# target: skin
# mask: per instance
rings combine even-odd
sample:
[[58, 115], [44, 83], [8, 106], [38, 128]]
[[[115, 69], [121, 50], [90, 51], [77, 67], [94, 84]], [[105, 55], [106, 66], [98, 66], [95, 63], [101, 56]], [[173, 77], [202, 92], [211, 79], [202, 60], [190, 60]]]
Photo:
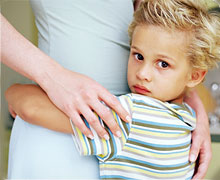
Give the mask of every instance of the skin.
[[188, 43], [189, 36], [187, 32], [177, 31], [170, 32], [160, 27], [154, 26], [137, 26], [134, 31], [132, 39], [131, 49], [128, 66], [128, 83], [130, 88], [132, 92], [141, 94], [158, 99], [162, 101], [170, 101], [178, 103], [182, 103], [186, 89], [194, 87], [201, 82], [205, 75], [206, 71], [198, 70], [194, 70], [191, 66], [190, 61], [187, 59], [186, 54]]
[[[194, 102], [189, 96], [184, 98], [187, 89], [194, 87], [200, 83], [204, 78], [206, 71], [192, 68], [189, 61], [185, 55], [186, 53], [190, 36], [188, 33], [179, 31], [169, 32], [159, 27], [153, 26], [139, 26], [135, 28], [132, 39], [131, 49], [128, 66], [128, 82], [131, 92], [138, 93], [158, 99], [162, 101], [171, 101], [177, 103], [182, 103], [183, 99], [196, 109], [205, 109], [201, 103], [197, 104], [198, 100], [195, 91], [189, 93], [194, 100]], [[203, 179], [206, 173], [211, 159], [211, 144], [208, 121], [204, 121], [204, 118], [208, 119], [206, 113], [197, 111], [197, 128], [192, 134], [192, 146], [190, 152], [189, 159], [192, 163], [197, 159], [199, 151], [200, 154], [193, 179]], [[203, 135], [202, 137], [207, 137], [207, 139], [200, 137]], [[200, 146], [202, 150], [198, 150]]]
[[8, 102], [9, 110], [12, 116], [15, 117], [18, 115], [24, 120], [29, 123], [41, 126], [52, 130], [61, 132], [66, 133], [73, 133], [71, 126], [69, 122], [69, 117], [67, 116], [51, 102], [49, 98], [46, 94], [39, 86], [31, 84], [14, 84], [8, 89], [7, 90], [5, 94], [6, 99]]
[[196, 170], [192, 180], [194, 180], [203, 179], [205, 176], [212, 158], [211, 141], [210, 133], [209, 128], [209, 124], [207, 114], [204, 109], [203, 103], [199, 103], [198, 99], [199, 99], [198, 95], [195, 91], [191, 91], [184, 99], [184, 101], [188, 103], [191, 107], [198, 107], [195, 110], [197, 115], [197, 119], [196, 128], [192, 133], [192, 145], [190, 151], [190, 156], [189, 158], [191, 162], [195, 162], [197, 160], [196, 166]]
[[[205, 76], [206, 72], [198, 69], [192, 69], [185, 56], [185, 52], [187, 49], [187, 40], [190, 40], [188, 35], [181, 32], [175, 32], [172, 36], [162, 29], [159, 37], [157, 34], [161, 29], [155, 28], [148, 28], [149, 33], [145, 31], [141, 28], [137, 27], [132, 40], [131, 52], [128, 67], [128, 81], [130, 89], [134, 92], [140, 91], [139, 92], [152, 97], [165, 101], [172, 101], [180, 104], [183, 100], [196, 110], [197, 120], [196, 128], [192, 133], [192, 145], [190, 151], [189, 160], [193, 162], [197, 161], [195, 173], [192, 180], [201, 179], [205, 177], [210, 162], [212, 157], [211, 142], [208, 119], [207, 114], [195, 90], [190, 91], [187, 96], [184, 96], [186, 89], [196, 86]], [[162, 61], [167, 62], [170, 66], [166, 68], [161, 68]], [[162, 51], [167, 56], [165, 59], [160, 56]], [[144, 60], [140, 61], [140, 54], [143, 56]], [[144, 88], [148, 89], [150, 92], [143, 91]], [[135, 88], [136, 85], [140, 85], [141, 88]], [[160, 55], [156, 53], [160, 51]]]
[[[15, 84], [6, 91], [6, 98], [8, 102], [10, 111], [14, 116], [17, 114], [23, 119], [28, 122], [48, 128], [57, 131], [68, 133], [72, 133], [72, 129], [69, 123], [69, 118], [52, 103], [44, 91], [39, 87], [35, 85], [25, 85]], [[184, 76], [185, 84], [191, 86], [193, 81], [196, 85], [200, 79], [190, 78], [191, 77], [198, 77], [184, 75], [191, 71], [190, 75], [194, 75], [200, 72], [202, 80], [202, 74], [200, 70], [192, 71], [186, 59], [182, 59], [183, 62], [177, 61], [179, 63], [183, 63], [189, 68], [188, 71], [183, 66], [177, 66], [175, 71], [173, 70], [169, 71], [165, 68], [161, 68], [162, 63], [161, 62], [166, 60], [160, 57], [159, 59], [149, 58], [151, 63], [143, 63], [142, 60], [135, 65], [131, 64], [139, 61], [137, 58], [137, 50], [134, 51], [131, 49], [128, 68], [128, 79], [130, 88], [133, 89], [133, 86], [141, 82], [153, 93], [152, 97], [159, 96], [161, 92], [156, 89], [150, 89], [147, 84], [148, 84], [147, 78], [140, 78], [141, 73], [143, 77], [146, 75], [152, 75], [149, 77], [154, 77], [154, 73], [159, 73], [162, 71], [168, 71], [167, 78], [170, 72], [175, 73], [170, 78], [178, 79], [178, 76]], [[185, 97], [184, 101], [191, 105], [197, 111], [197, 127], [192, 136], [192, 146], [189, 154], [194, 156], [194, 162], [200, 152], [199, 158], [198, 169], [193, 179], [201, 179], [205, 176], [211, 157], [211, 147], [208, 122], [204, 108], [196, 92], [194, 91], [189, 92], [190, 97]], [[178, 43], [182, 51], [181, 43], [185, 47], [188, 41], [184, 42], [187, 38], [179, 38], [181, 33], [177, 32], [173, 34], [174, 37], [169, 36], [168, 32], [162, 29], [153, 29], [159, 27], [153, 27], [150, 31], [156, 32], [160, 32], [164, 40], [169, 39], [168, 43], [172, 40], [174, 41], [171, 45], [175, 44], [174, 48], [178, 51], [177, 44]], [[137, 30], [142, 31], [142, 36], [149, 35], [146, 31], [142, 29], [144, 27], [137, 27], [137, 28], [132, 39], [132, 46], [138, 47], [141, 49], [145, 47], [139, 44], [145, 43], [148, 41], [142, 41], [143, 37], [137, 36], [139, 32]], [[148, 59], [148, 56], [153, 57], [157, 57], [157, 53], [153, 53], [154, 48], [156, 48], [156, 44], [161, 46], [161, 50], [163, 43], [155, 43], [155, 39], [158, 35], [151, 39], [152, 34], [148, 38], [152, 40], [149, 44], [149, 48], [153, 48], [149, 55], [147, 52], [147, 56], [141, 55]], [[162, 74], [158, 74], [161, 78], [151, 80], [151, 84], [153, 82], [160, 88], [166, 89], [168, 84], [164, 84], [165, 88], [160, 86], [164, 79]], [[175, 91], [178, 98], [172, 98], [172, 100], [180, 103], [183, 97], [179, 86]], [[147, 69], [149, 64], [151, 64], [153, 69], [150, 73], [145, 74], [145, 71], [138, 71], [141, 63], [144, 68], [139, 69], [145, 69], [145, 64]], [[174, 51], [167, 46], [163, 46], [165, 47], [163, 52], [166, 52], [166, 56], [173, 54]], [[177, 58], [181, 58], [186, 56], [178, 57], [181, 56], [181, 51], [176, 54]], [[181, 85], [183, 93], [186, 89]], [[174, 38], [176, 34], [179, 37]], [[177, 39], [180, 41], [175, 43]], [[135, 92], [135, 89], [131, 91]], [[185, 35], [182, 31], [183, 35]]]
[[[82, 74], [70, 71], [64, 68], [34, 45], [24, 37], [1, 15], [1, 62], [5, 64], [14, 70], [39, 84], [44, 91], [45, 91], [52, 102], [69, 117], [71, 118], [73, 122], [86, 136], [91, 137], [93, 136], [92, 132], [86, 127], [80, 116], [82, 114], [88, 121], [100, 136], [108, 138], [108, 134], [102, 126], [96, 116], [95, 117], [92, 110], [95, 110], [99, 116], [103, 118], [104, 121], [111, 130], [116, 136], [120, 136], [120, 129], [109, 111], [100, 101], [101, 100], [107, 104], [119, 114], [119, 115], [124, 121], [129, 122], [130, 116], [121, 105], [115, 96], [108, 92], [105, 88], [89, 77]], [[90, 91], [86, 90], [90, 89]]]
[[[99, 101], [101, 100], [110, 107], [115, 110], [125, 123], [131, 121], [131, 118], [127, 111], [123, 108], [115, 96], [108, 92], [105, 88], [89, 77], [76, 72], [72, 72], [64, 68], [51, 58], [35, 46], [23, 36], [0, 14], [1, 24], [1, 62], [8, 66], [17, 72], [38, 83], [47, 94], [51, 101], [62, 111], [69, 117], [70, 117], [75, 125], [88, 137], [93, 137], [92, 133], [85, 125], [80, 117], [81, 114], [86, 118], [89, 124], [93, 127], [100, 137], [109, 138], [108, 134], [102, 126], [97, 118], [93, 113], [93, 109], [99, 115], [111, 130], [112, 133], [120, 137], [120, 129], [109, 110]], [[134, 0], [134, 9], [135, 11], [143, 0]], [[87, 91], [88, 87], [91, 91]]]

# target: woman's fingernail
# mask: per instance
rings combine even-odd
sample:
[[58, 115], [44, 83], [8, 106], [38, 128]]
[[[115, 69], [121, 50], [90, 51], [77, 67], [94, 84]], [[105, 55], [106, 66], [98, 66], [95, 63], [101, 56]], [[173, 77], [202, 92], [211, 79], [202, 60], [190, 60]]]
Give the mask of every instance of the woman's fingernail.
[[130, 123], [132, 122], [132, 120], [130, 116], [126, 116], [126, 120]]
[[106, 134], [105, 133], [104, 138], [105, 140], [109, 140], [109, 136]]
[[94, 139], [94, 136], [90, 135], [87, 136], [91, 139]]
[[190, 162], [195, 162], [196, 158], [194, 154], [191, 154], [189, 160], [190, 158]]
[[121, 132], [119, 131], [116, 132], [117, 137], [121, 137]]

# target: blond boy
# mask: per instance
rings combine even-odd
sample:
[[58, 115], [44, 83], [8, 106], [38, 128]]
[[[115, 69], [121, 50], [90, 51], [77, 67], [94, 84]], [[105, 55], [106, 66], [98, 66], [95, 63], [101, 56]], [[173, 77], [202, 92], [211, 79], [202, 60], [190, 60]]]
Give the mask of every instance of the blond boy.
[[126, 123], [122, 122], [117, 114], [112, 111], [115, 118], [122, 130], [122, 138], [114, 137], [108, 128], [105, 129], [109, 132], [111, 138], [108, 140], [101, 139], [85, 120], [87, 127], [91, 129], [94, 135], [94, 139], [90, 139], [85, 136], [73, 125], [74, 135], [74, 139], [82, 155], [96, 155], [100, 161], [100, 174], [102, 179], [113, 179], [117, 178], [128, 179], [191, 179], [194, 172], [194, 163], [189, 163], [188, 158], [191, 141], [191, 132], [195, 127], [196, 120], [194, 111], [183, 101], [184, 96], [189, 90], [197, 85], [203, 80], [208, 69], [214, 67], [220, 59], [220, 24], [219, 17], [214, 14], [208, 14], [207, 10], [199, 4], [199, 1], [187, 0], [145, 0], [135, 14], [134, 19], [130, 26], [129, 31], [131, 39], [131, 49], [128, 66], [128, 83], [132, 93], [118, 97], [124, 107], [132, 116], [132, 123]]
[[186, 104], [183, 101], [184, 96], [189, 90], [197, 85], [203, 80], [208, 69], [214, 67], [220, 59], [220, 24], [219, 17], [213, 14], [209, 14], [206, 10], [198, 1], [186, 0], [145, 0], [135, 14], [134, 19], [130, 26], [129, 31], [131, 39], [131, 50], [128, 65], [128, 73], [127, 77], [129, 86], [132, 93], [118, 97], [122, 104], [132, 116], [132, 122], [129, 124], [124, 123], [113, 111], [113, 113], [122, 130], [122, 139], [115, 138], [109, 130], [111, 137], [109, 141], [99, 139], [94, 130], [88, 125], [95, 135], [95, 139], [91, 140], [87, 138], [73, 125], [75, 135], [74, 138], [82, 155], [96, 155], [100, 161], [100, 166], [101, 178], [106, 179], [118, 178], [127, 179], [191, 179], [194, 172], [194, 164], [189, 162], [188, 158], [191, 141], [191, 132], [195, 128], [196, 118], [194, 111]]

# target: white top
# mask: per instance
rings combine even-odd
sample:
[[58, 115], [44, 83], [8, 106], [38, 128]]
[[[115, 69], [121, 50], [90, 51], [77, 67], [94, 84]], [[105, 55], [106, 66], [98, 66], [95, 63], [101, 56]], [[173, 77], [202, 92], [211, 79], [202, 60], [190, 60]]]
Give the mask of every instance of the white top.
[[31, 0], [31, 4], [36, 18], [36, 24], [39, 31], [39, 48], [66, 68], [79, 73], [85, 74], [94, 79], [105, 87], [112, 93], [118, 95], [127, 93], [129, 91], [127, 86], [126, 73], [127, 65], [129, 54], [129, 39], [127, 31], [128, 26], [132, 19], [133, 9], [133, 4], [132, 0], [60, 0]]
[[[36, 22], [39, 33], [39, 48], [66, 68], [78, 72], [88, 75], [100, 83], [111, 92], [117, 95], [124, 94], [128, 92], [126, 77], [127, 62], [129, 54], [129, 39], [127, 33], [128, 25], [132, 18], [133, 10], [132, 0], [30, 0], [36, 18]], [[88, 178], [97, 179], [99, 175], [98, 163], [96, 157], [84, 157], [80, 156], [75, 147], [70, 134], [63, 134], [24, 122], [21, 118], [17, 117], [13, 126], [10, 142], [9, 152], [8, 179], [58, 179], [90, 179]]]

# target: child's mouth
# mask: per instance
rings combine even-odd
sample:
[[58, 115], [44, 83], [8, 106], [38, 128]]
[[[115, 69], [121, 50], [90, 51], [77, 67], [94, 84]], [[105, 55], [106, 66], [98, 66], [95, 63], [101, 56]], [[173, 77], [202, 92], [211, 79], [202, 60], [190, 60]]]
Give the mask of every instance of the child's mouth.
[[133, 86], [135, 90], [136, 93], [143, 94], [147, 94], [151, 92], [146, 88], [142, 86], [138, 85], [134, 85], [136, 86]]

